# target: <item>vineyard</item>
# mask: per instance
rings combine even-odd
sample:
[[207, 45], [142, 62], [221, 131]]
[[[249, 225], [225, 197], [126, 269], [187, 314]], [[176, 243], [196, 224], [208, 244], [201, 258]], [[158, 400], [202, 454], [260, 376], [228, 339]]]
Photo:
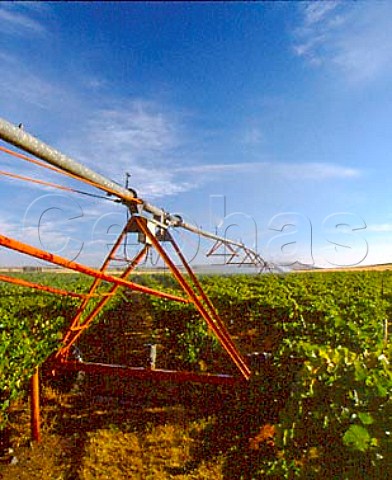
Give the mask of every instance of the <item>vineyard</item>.
[[[388, 271], [372, 271], [274, 275], [201, 276], [203, 287], [216, 306], [240, 350], [247, 355], [254, 373], [247, 387], [191, 386], [174, 395], [187, 411], [197, 412], [198, 420], [185, 437], [199, 447], [174, 469], [164, 465], [164, 477], [155, 473], [151, 478], [216, 478], [244, 479], [280, 478], [392, 478], [392, 390], [391, 345], [388, 339], [388, 323], [392, 306], [392, 274]], [[84, 360], [144, 365], [146, 360], [146, 343], [155, 343], [158, 367], [184, 369], [199, 372], [232, 372], [233, 368], [213, 335], [192, 306], [125, 290], [106, 306], [99, 319], [78, 342]], [[12, 434], [14, 405], [22, 405], [28, 382], [36, 366], [42, 364], [57, 348], [67, 323], [75, 313], [79, 300], [0, 283], [1, 415], [3, 438]], [[79, 404], [88, 398], [115, 395], [119, 398], [132, 398], [135, 393], [149, 405], [173, 402], [173, 386], [141, 384], [133, 380], [120, 381], [87, 375], [77, 396]], [[90, 281], [76, 274], [28, 274], [25, 278], [80, 292], [88, 291]], [[133, 281], [151, 287], [159, 286], [169, 293], [178, 293], [176, 284], [170, 275], [134, 275]], [[57, 478], [106, 478], [105, 469], [90, 476], [73, 464], [71, 472]], [[215, 468], [204, 477], [196, 465], [201, 453]], [[111, 478], [149, 478], [143, 466], [144, 474], [113, 470]], [[117, 426], [127, 443], [127, 420], [122, 416]], [[18, 466], [0, 466], [0, 476], [10, 474]], [[114, 447], [108, 460], [113, 466], [120, 462]], [[53, 386], [52, 395], [60, 387], [49, 377], [42, 382]], [[101, 290], [108, 287], [103, 281]]]

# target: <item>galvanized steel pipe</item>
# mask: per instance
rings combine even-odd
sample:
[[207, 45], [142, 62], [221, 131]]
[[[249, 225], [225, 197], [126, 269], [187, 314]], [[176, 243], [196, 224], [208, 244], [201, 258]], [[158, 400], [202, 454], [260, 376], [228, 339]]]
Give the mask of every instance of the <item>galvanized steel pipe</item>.
[[[115, 195], [126, 203], [135, 200], [135, 193], [99, 174], [93, 170], [67, 156], [26, 132], [21, 128], [17, 127], [5, 120], [0, 118], [0, 138], [9, 143], [47, 162], [52, 165], [86, 180], [94, 183], [98, 187]], [[243, 248], [243, 244], [208, 232], [185, 222], [177, 216], [171, 214], [160, 208], [143, 201], [141, 207], [144, 211], [162, 219], [166, 224], [176, 227], [180, 227], [209, 239], [222, 242], [236, 247]]]
[[5, 120], [0, 118], [0, 138], [9, 143], [28, 152], [52, 165], [103, 187], [118, 194], [119, 197], [125, 200], [133, 200], [134, 194], [123, 187], [115, 183], [78, 162], [65, 155], [48, 145], [29, 134], [22, 129], [15, 126]]

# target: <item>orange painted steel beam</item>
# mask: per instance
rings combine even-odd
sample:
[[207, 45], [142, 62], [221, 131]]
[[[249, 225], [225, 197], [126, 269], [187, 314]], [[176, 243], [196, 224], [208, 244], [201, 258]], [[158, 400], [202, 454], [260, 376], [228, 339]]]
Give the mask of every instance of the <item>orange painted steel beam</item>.
[[[251, 375], [251, 371], [227, 332], [222, 332], [221, 327], [223, 323], [218, 316], [219, 320], [218, 325], [214, 320], [192, 288], [164, 250], [153, 234], [151, 233], [146, 224], [146, 219], [139, 217], [135, 217], [135, 220], [142, 231], [149, 239], [170, 269], [183, 289], [189, 296], [192, 302], [215, 334], [225, 350], [240, 371], [244, 378], [249, 379]], [[184, 257], [182, 255], [182, 260], [186, 263], [189, 272], [191, 270]], [[207, 298], [204, 293], [199, 283], [199, 286], [204, 298]]]
[[31, 432], [33, 441], [41, 442], [40, 414], [40, 409], [39, 386], [39, 371], [37, 366], [33, 375], [30, 381], [30, 398], [31, 420]]
[[[89, 302], [93, 296], [96, 289], [102, 280], [96, 277], [93, 282], [86, 297], [82, 303], [79, 307], [77, 313], [72, 321], [68, 331], [64, 340], [66, 342], [69, 332], [76, 328], [79, 323], [86, 308]], [[111, 260], [117, 251], [121, 244], [125, 236], [130, 222], [127, 222], [127, 225], [123, 229], [113, 246], [111, 250], [105, 259], [100, 269], [101, 272], [105, 272], [105, 271], [109, 265]]]
[[0, 281], [14, 284], [20, 286], [35, 289], [41, 290], [45, 292], [51, 293], [64, 296], [68, 296], [78, 298], [83, 298], [87, 296], [84, 294], [68, 291], [45, 285], [43, 285], [32, 282], [22, 279], [14, 277], [10, 277], [5, 275], [0, 274]]
[[57, 167], [50, 165], [31, 157], [25, 155], [10, 149], [0, 146], [0, 151], [1, 151], [17, 158], [21, 159], [38, 166], [54, 171], [58, 173], [65, 174], [65, 172], [61, 170]]
[[[97, 304], [77, 330], [75, 330], [75, 325], [74, 321], [66, 333], [62, 342], [63, 346], [56, 354], [57, 358], [66, 356], [72, 346], [83, 332], [85, 330], [89, 327], [98, 314], [100, 313], [112, 296], [114, 296], [120, 285], [113, 285], [109, 292], [110, 296], [102, 298], [102, 300]], [[126, 278], [134, 269], [146, 254], [148, 250], [148, 246], [144, 246], [128, 267], [122, 274], [120, 278]]]
[[135, 221], [140, 229], [150, 241], [160, 255], [175, 277], [182, 288], [201, 315], [213, 331], [223, 347], [246, 380], [250, 380], [251, 372], [249, 368], [230, 337], [222, 333], [219, 327], [215, 322], [199, 298], [180, 271], [173, 262], [154, 235], [149, 229], [145, 218], [135, 216]]
[[207, 307], [212, 318], [220, 332], [221, 336], [224, 338], [227, 343], [233, 347], [236, 352], [237, 361], [242, 365], [244, 371], [247, 371], [250, 377], [251, 372], [245, 359], [237, 349], [224, 322], [223, 322], [216, 309], [209, 298], [204, 291], [200, 283], [180, 249], [174, 239], [170, 232], [168, 235], [171, 243], [175, 251], [183, 264], [195, 287]]
[[74, 193], [76, 191], [70, 187], [66, 187], [66, 186], [53, 183], [26, 176], [0, 170], [0, 175], [2, 175], [13, 179], [25, 181], [32, 183], [38, 184], [39, 185], [46, 186]]
[[[231, 341], [230, 334], [225, 324], [221, 319], [216, 309], [209, 298], [205, 293], [200, 283], [180, 249], [174, 239], [170, 233], [168, 234], [171, 243], [176, 253], [180, 259], [192, 281], [198, 292], [200, 296], [205, 303], [209, 310], [215, 322], [219, 327], [223, 335]], [[247, 365], [244, 359], [243, 361], [244, 365]]]
[[48, 262], [64, 267], [68, 269], [77, 271], [86, 275], [99, 278], [105, 281], [129, 288], [136, 291], [179, 302], [188, 303], [189, 300], [178, 296], [158, 291], [135, 283], [127, 280], [100, 272], [100, 271], [73, 261], [64, 258], [58, 255], [44, 251], [32, 246], [0, 234], [0, 244], [6, 248], [41, 259]]
[[113, 376], [117, 376], [121, 378], [136, 378], [144, 380], [169, 381], [176, 382], [189, 382], [219, 385], [227, 385], [231, 386], [244, 384], [244, 378], [223, 374], [203, 374], [195, 372], [166, 370], [162, 369], [151, 369], [140, 367], [131, 367], [123, 365], [95, 363], [71, 361], [67, 361], [55, 362], [51, 365], [54, 370], [77, 371], [81, 371], [93, 374], [101, 374]]

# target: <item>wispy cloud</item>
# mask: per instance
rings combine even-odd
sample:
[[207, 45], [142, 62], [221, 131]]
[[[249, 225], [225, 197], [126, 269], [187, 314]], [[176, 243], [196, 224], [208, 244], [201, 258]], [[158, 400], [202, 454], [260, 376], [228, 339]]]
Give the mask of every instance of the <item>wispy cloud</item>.
[[18, 230], [19, 227], [20, 229], [20, 224], [18, 224], [18, 222], [12, 220], [9, 216], [5, 216], [3, 213], [0, 217], [0, 231], [2, 235], [14, 235]]
[[86, 121], [80, 137], [71, 141], [67, 139], [63, 151], [71, 151], [76, 158], [119, 183], [124, 183], [126, 171], [130, 173], [132, 186], [148, 197], [153, 198], [177, 194], [192, 188], [190, 182], [175, 178], [175, 167], [180, 161], [185, 134], [176, 117], [176, 113], [155, 102], [147, 101], [140, 99], [127, 100], [122, 105], [109, 109], [95, 110], [90, 118]]
[[[242, 176], [244, 182], [251, 181], [253, 175], [261, 173], [273, 178], [312, 180], [320, 180], [340, 178], [351, 178], [361, 175], [357, 170], [330, 164], [313, 163], [309, 164], [301, 163], [296, 164], [265, 162], [211, 163], [205, 164], [192, 156], [191, 147], [194, 139], [177, 111], [157, 102], [147, 101], [143, 99], [132, 99], [116, 105], [109, 109], [94, 110], [90, 118], [86, 118], [78, 137], [71, 140], [67, 137], [60, 149], [99, 172], [119, 183], [124, 184], [126, 171], [131, 174], [130, 184], [145, 199], [156, 199], [176, 195], [197, 189], [219, 179], [230, 180]], [[259, 131], [253, 133], [252, 143], [259, 139]]]
[[256, 127], [257, 126], [252, 126], [245, 130], [244, 135], [243, 133], [242, 143], [246, 146], [250, 147], [254, 147], [258, 146], [262, 143], [263, 139], [263, 134], [260, 128]]
[[2, 26], [1, 30], [3, 34], [18, 36], [35, 35], [42, 35], [48, 32], [44, 22], [40, 17], [42, 12], [47, 10], [47, 6], [34, 5], [33, 2], [2, 2], [0, 5], [0, 19]]
[[20, 104], [27, 104], [31, 106], [37, 107], [42, 110], [49, 110], [56, 104], [64, 102], [65, 98], [64, 92], [61, 87], [48, 80], [38, 75], [14, 58], [8, 57], [8, 63], [13, 62], [13, 69], [4, 68], [0, 71], [0, 99], [8, 100], [12, 98]]
[[0, 30], [0, 59], [2, 66], [0, 70], [0, 101], [3, 106], [3, 116], [7, 110], [18, 110], [30, 113], [31, 107], [41, 110], [49, 110], [54, 108], [58, 105], [63, 106], [65, 101], [70, 102], [69, 88], [62, 87], [61, 76], [45, 74], [50, 68], [45, 56], [37, 57], [36, 61], [32, 61], [32, 52], [42, 52], [46, 45], [43, 41], [50, 41], [50, 30], [54, 16], [49, 4], [42, 2], [0, 2], [0, 21], [2, 26]]
[[28, 119], [40, 119], [42, 123], [50, 124], [52, 117], [61, 118], [62, 126], [67, 117], [77, 117], [81, 102], [81, 95], [74, 86], [58, 77], [48, 73], [45, 62], [39, 65], [29, 63], [27, 58], [0, 49], [0, 59], [2, 67], [0, 71], [0, 103], [2, 107], [2, 117], [12, 120], [16, 123], [22, 122], [29, 129]]
[[357, 169], [329, 163], [321, 163], [313, 162], [311, 163], [277, 164], [271, 165], [272, 171], [284, 177], [292, 179], [298, 179], [316, 181], [322, 181], [336, 179], [351, 179], [361, 177], [361, 171]]
[[128, 102], [125, 107], [108, 110], [102, 110], [97, 117], [89, 122], [90, 136], [93, 141], [98, 141], [99, 145], [103, 146], [108, 145], [114, 150], [127, 150], [131, 156], [149, 155], [151, 153], [165, 153], [176, 147], [179, 141], [176, 135], [175, 126], [169, 116], [152, 103], [141, 100], [133, 100]]
[[174, 171], [178, 173], [183, 173], [201, 175], [205, 176], [208, 175], [212, 176], [225, 174], [230, 175], [236, 175], [241, 174], [248, 175], [263, 172], [267, 175], [290, 179], [297, 179], [317, 181], [322, 181], [330, 179], [347, 179], [356, 178], [361, 176], [361, 171], [357, 169], [326, 163], [306, 163], [250, 162], [242, 163], [196, 165], [185, 167], [177, 167]]
[[368, 232], [381, 233], [385, 233], [392, 232], [392, 223], [382, 223], [380, 224], [372, 224], [368, 225], [366, 229]]
[[[337, 179], [356, 179], [362, 174], [360, 170], [330, 163], [295, 163], [266, 161], [229, 163], [201, 163], [201, 155], [193, 155], [192, 148], [195, 136], [190, 134], [191, 128], [177, 110], [156, 101], [150, 101], [140, 98], [127, 100], [122, 102], [114, 101], [111, 108], [96, 108], [84, 109], [84, 117], [78, 128], [73, 130], [72, 135], [64, 136], [55, 143], [56, 148], [119, 183], [124, 184], [126, 171], [131, 174], [130, 185], [137, 190], [143, 198], [154, 199], [176, 195], [193, 190], [221, 179], [229, 181], [241, 176], [243, 182], [251, 184], [256, 173], [271, 179], [312, 181], [316, 182]], [[24, 101], [35, 102], [40, 107], [41, 93], [46, 87], [46, 78], [37, 76], [32, 89], [27, 89], [28, 97]], [[65, 93], [56, 82], [46, 88], [62, 92], [54, 98], [65, 97]], [[19, 99], [23, 99], [23, 89], [21, 84], [11, 84], [10, 88], [15, 88], [18, 93]], [[259, 141], [259, 130], [251, 132], [252, 142]], [[62, 183], [58, 178], [44, 177]], [[70, 105], [65, 105], [65, 112], [70, 109]], [[0, 72], [0, 84], [3, 79]]]
[[296, 29], [294, 33], [295, 40], [294, 51], [298, 56], [302, 57], [315, 66], [333, 68], [339, 71], [351, 82], [363, 84], [378, 78], [384, 74], [392, 75], [392, 3], [383, 1], [375, 2], [333, 2], [321, 1], [300, 4], [301, 23]]
[[269, 164], [266, 162], [261, 163], [253, 162], [242, 162], [244, 163], [220, 164], [207, 164], [193, 165], [177, 167], [173, 170], [178, 174], [193, 174], [208, 175], [219, 174], [217, 175], [226, 174], [250, 173], [253, 170], [257, 170], [264, 169]]
[[340, 2], [338, 1], [319, 1], [317, 2], [306, 3], [303, 8], [304, 20], [306, 26], [313, 26], [318, 23], [322, 21], [337, 7]]
[[[36, 112], [41, 119], [43, 110], [47, 116], [46, 124], [52, 118], [66, 130], [71, 129], [71, 134], [66, 136], [60, 133], [53, 144], [56, 148], [98, 171], [117, 182], [123, 184], [126, 172], [131, 173], [131, 185], [149, 199], [174, 195], [196, 188], [192, 180], [179, 178], [173, 170], [175, 166], [182, 163], [188, 152], [186, 128], [179, 112], [159, 102], [138, 98], [124, 100], [112, 99], [111, 108], [96, 107], [93, 100], [85, 101], [81, 93], [57, 80], [53, 81], [43, 72], [35, 72], [33, 68], [27, 68], [21, 60], [15, 56], [4, 53], [3, 60], [8, 68], [0, 69], [0, 99], [6, 106], [10, 98], [14, 99], [13, 104], [17, 105], [17, 113], [10, 116], [25, 123], [25, 116], [21, 112]], [[8, 161], [7, 157], [0, 155], [1, 165], [12, 166], [12, 172], [26, 174], [27, 165]], [[28, 175], [61, 183], [65, 180], [41, 170], [35, 171]], [[84, 115], [76, 129], [73, 121], [77, 115]], [[32, 133], [27, 123], [27, 132]]]

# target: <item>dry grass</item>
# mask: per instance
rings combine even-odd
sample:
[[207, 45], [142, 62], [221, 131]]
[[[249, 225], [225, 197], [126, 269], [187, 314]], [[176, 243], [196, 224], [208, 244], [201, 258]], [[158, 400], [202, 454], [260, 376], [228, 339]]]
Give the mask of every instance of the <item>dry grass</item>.
[[185, 473], [187, 463], [192, 460], [190, 449], [192, 442], [188, 429], [184, 429], [177, 425], [170, 424], [159, 426], [141, 435], [136, 433], [125, 433], [121, 431], [105, 430], [100, 430], [90, 435], [79, 472], [79, 478], [83, 480], [108, 479], [126, 479], [130, 478], [144, 480], [175, 479], [179, 480], [192, 479], [218, 479], [222, 478], [218, 465], [210, 464], [203, 464], [190, 473]]
[[0, 465], [0, 478], [7, 480], [42, 480], [46, 479], [57, 480], [62, 480], [67, 478], [66, 474], [66, 470], [62, 464], [61, 457], [64, 447], [64, 441], [60, 437], [53, 435], [45, 436], [45, 440], [42, 444], [29, 447], [22, 447], [16, 448], [15, 454], [18, 461], [17, 465]]
[[[128, 401], [115, 397], [92, 397], [59, 393], [47, 386], [42, 394], [43, 412], [43, 441], [40, 445], [30, 443], [28, 403], [20, 402], [14, 406], [11, 416], [11, 437], [18, 463], [14, 465], [0, 463], [0, 480], [84, 480], [107, 479], [174, 480], [223, 479], [224, 458], [220, 455], [207, 459], [198, 458], [204, 432], [214, 421], [214, 416], [168, 398], [165, 406], [162, 399], [140, 403], [134, 398]], [[169, 388], [168, 393], [172, 396], [174, 390]]]

